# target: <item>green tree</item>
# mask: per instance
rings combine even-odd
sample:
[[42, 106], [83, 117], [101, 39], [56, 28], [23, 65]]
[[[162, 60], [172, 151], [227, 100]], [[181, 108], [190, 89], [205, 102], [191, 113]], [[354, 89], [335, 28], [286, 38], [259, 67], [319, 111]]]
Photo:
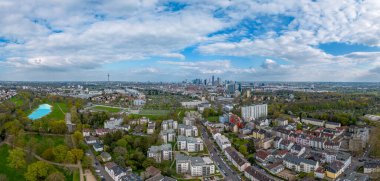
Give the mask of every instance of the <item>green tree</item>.
[[249, 155], [248, 154], [247, 147], [244, 145], [240, 145], [239, 148], [239, 152], [243, 154], [245, 156]]
[[56, 161], [60, 163], [62, 163], [65, 159], [68, 149], [67, 146], [63, 145], [60, 145], [56, 146], [53, 150], [54, 156]]
[[64, 161], [66, 162], [64, 163], [75, 163], [75, 158], [74, 154], [70, 151], [67, 151], [66, 157]]
[[8, 163], [9, 166], [13, 168], [18, 169], [24, 167], [26, 163], [25, 159], [25, 155], [24, 151], [18, 148], [14, 149], [9, 151], [9, 155], [7, 159]]
[[62, 134], [66, 133], [67, 128], [66, 125], [65, 121], [63, 120], [60, 120], [56, 121], [50, 121], [49, 124], [50, 129], [52, 133], [58, 134]]
[[38, 161], [34, 163], [33, 163], [28, 166], [27, 171], [24, 176], [27, 181], [32, 181], [43, 180], [48, 176], [50, 172], [54, 170], [54, 167], [42, 161]]
[[77, 149], [75, 148], [71, 150], [71, 152], [74, 156], [75, 162], [81, 160], [83, 157], [84, 153], [82, 149]]
[[73, 135], [74, 138], [77, 144], [81, 143], [84, 139], [82, 133], [78, 131], [75, 131]]

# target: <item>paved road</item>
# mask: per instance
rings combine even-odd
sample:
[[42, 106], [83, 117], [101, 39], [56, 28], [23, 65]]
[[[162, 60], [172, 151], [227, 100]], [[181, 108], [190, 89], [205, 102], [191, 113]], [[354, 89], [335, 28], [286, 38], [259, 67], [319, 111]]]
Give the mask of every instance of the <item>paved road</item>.
[[233, 170], [225, 161], [222, 156], [223, 154], [217, 149], [217, 145], [212, 141], [207, 132], [204, 126], [201, 126], [201, 134], [205, 144], [210, 154], [210, 156], [216, 165], [219, 169], [221, 173], [225, 178], [225, 180], [230, 181], [235, 181], [242, 180], [236, 171]]
[[105, 168], [99, 163], [100, 162], [96, 160], [96, 157], [92, 151], [93, 150], [88, 150], [86, 153], [86, 155], [91, 157], [92, 159], [92, 164], [95, 170], [97, 171], [96, 174], [107, 181], [113, 181], [113, 180], [108, 174], [105, 170]]

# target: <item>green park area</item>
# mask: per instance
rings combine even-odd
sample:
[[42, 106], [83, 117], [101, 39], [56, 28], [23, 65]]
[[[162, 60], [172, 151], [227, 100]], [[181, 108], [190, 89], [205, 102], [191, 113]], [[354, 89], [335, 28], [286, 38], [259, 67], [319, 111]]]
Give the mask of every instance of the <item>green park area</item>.
[[116, 113], [121, 111], [122, 110], [121, 108], [113, 107], [103, 106], [99, 105], [97, 106], [91, 107], [92, 110], [97, 111], [102, 111], [112, 113]]
[[168, 114], [169, 114], [170, 111], [168, 110], [154, 110], [144, 109], [138, 114], [143, 115], [151, 115], [164, 116]]

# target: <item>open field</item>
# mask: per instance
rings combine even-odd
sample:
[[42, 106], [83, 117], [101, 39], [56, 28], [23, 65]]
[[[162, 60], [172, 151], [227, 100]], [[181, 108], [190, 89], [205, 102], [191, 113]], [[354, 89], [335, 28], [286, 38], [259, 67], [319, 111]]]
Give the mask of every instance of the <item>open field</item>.
[[116, 113], [121, 111], [122, 110], [121, 108], [111, 107], [98, 105], [90, 108], [92, 110], [99, 111], [103, 111], [111, 113]]
[[168, 114], [170, 111], [168, 110], [149, 110], [145, 109], [139, 112], [141, 113], [138, 114], [143, 115], [159, 115], [163, 116]]

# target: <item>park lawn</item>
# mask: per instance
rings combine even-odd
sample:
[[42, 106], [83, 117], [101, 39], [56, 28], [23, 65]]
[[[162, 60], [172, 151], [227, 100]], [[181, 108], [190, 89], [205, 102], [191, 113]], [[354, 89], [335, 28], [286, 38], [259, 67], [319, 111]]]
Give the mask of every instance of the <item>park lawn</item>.
[[23, 175], [26, 171], [26, 167], [23, 168], [18, 170], [16, 169], [10, 168], [7, 164], [7, 158], [9, 154], [8, 152], [9, 150], [9, 146], [7, 145], [4, 145], [0, 146], [0, 174], [5, 174], [7, 177], [9, 181], [20, 181], [25, 180]]
[[37, 134], [33, 135], [27, 135], [26, 138], [27, 143], [32, 137], [36, 138], [37, 142], [37, 144], [43, 144], [49, 139], [51, 139], [53, 142], [55, 147], [56, 146], [61, 145], [65, 145], [65, 138], [64, 136], [60, 136], [56, 135], [58, 136], [48, 135], [40, 135]]
[[101, 106], [95, 106], [90, 109], [92, 109], [98, 111], [103, 111], [111, 113], [116, 113], [121, 111], [123, 109], [111, 107]]
[[[63, 114], [68, 112], [68, 107], [66, 103], [59, 102], [57, 103], [49, 103], [52, 107], [52, 112], [46, 116], [47, 118], [57, 120], [64, 120], [65, 118], [65, 114]], [[62, 112], [61, 110], [62, 108]]]
[[80, 181], [80, 174], [78, 170], [75, 170], [73, 174], [73, 176], [72, 180], [75, 181]]
[[168, 110], [152, 110], [144, 109], [138, 114], [143, 115], [151, 115], [166, 116], [168, 114], [169, 114], [170, 111]]

